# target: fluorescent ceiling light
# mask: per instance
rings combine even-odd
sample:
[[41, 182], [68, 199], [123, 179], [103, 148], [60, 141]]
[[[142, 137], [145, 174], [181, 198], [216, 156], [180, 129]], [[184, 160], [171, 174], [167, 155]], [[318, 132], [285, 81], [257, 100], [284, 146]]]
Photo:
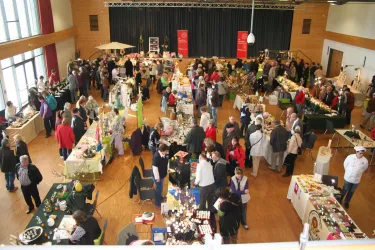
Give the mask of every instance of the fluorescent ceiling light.
[[330, 3], [336, 3], [338, 1], [334, 0], [330, 0], [326, 2]]

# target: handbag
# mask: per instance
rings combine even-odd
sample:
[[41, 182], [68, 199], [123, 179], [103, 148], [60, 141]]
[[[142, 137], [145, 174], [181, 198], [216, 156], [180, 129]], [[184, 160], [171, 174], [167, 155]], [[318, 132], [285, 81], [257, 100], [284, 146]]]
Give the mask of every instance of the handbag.
[[298, 145], [298, 141], [296, 137], [294, 136], [296, 140], [297, 144], [298, 147], [297, 152], [298, 155], [302, 155], [302, 148]]

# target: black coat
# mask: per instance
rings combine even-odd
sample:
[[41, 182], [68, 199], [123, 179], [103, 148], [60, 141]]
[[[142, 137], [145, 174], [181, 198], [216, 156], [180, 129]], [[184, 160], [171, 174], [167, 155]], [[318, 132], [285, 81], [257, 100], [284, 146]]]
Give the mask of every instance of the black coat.
[[0, 149], [0, 164], [1, 172], [6, 173], [11, 172], [15, 172], [16, 160], [16, 158], [13, 151], [8, 147], [2, 146]]
[[72, 126], [75, 138], [75, 144], [77, 144], [81, 138], [85, 133], [85, 129], [84, 122], [82, 118], [76, 115], [73, 115], [72, 122]]
[[29, 158], [29, 163], [32, 163], [32, 161], [29, 154], [27, 145], [24, 141], [20, 141], [20, 143], [19, 141], [17, 145], [16, 143], [16, 150], [15, 148], [16, 158], [16, 162], [19, 163], [19, 160], [20, 156], [25, 155], [27, 155]]
[[[39, 170], [35, 165], [31, 164], [29, 164], [28, 169], [28, 176], [32, 184], [39, 184], [43, 179], [43, 178]], [[21, 166], [21, 163], [18, 163], [16, 166], [16, 174], [18, 180], [19, 178], [18, 169], [23, 166]]]
[[334, 98], [333, 92], [327, 92], [324, 97], [323, 101], [326, 105], [331, 106], [333, 98]]
[[133, 132], [131, 136], [131, 140], [130, 145], [133, 155], [137, 155], [141, 154], [142, 150], [142, 133], [140, 129], [139, 128]]
[[124, 64], [126, 71], [126, 75], [129, 76], [133, 76], [133, 65], [131, 61], [129, 60], [128, 59], [125, 63], [125, 66]]
[[130, 175], [130, 180], [129, 197], [132, 198], [133, 198], [133, 195], [137, 195], [137, 185], [136, 187], [135, 180], [136, 176], [140, 177], [140, 173], [138, 167], [134, 166], [132, 172], [131, 177]]
[[250, 135], [256, 131], [257, 129], [257, 128], [254, 122], [253, 123], [249, 125], [246, 131], [245, 138], [245, 144], [247, 148], [250, 148], [251, 143], [250, 142]]
[[187, 144], [187, 151], [190, 153], [197, 153], [202, 151], [202, 145], [203, 141], [205, 138], [205, 133], [202, 127], [201, 127], [197, 125], [197, 126], [192, 127], [185, 139], [185, 143]]
[[220, 158], [214, 165], [213, 172], [214, 170], [214, 176], [216, 188], [225, 188], [227, 185], [227, 180], [226, 165], [226, 160], [222, 158]]
[[87, 114], [86, 109], [82, 106], [80, 104], [79, 113], [80, 111], [80, 115], [85, 123], [86, 121], [87, 123]]
[[216, 142], [215, 143], [215, 151], [218, 151], [223, 159], [224, 157], [225, 159], [225, 152], [222, 145], [220, 143]]
[[229, 197], [226, 198], [219, 206], [219, 222], [221, 235], [225, 237], [236, 235], [240, 226], [241, 221], [242, 205], [242, 201], [240, 197], [233, 193], [230, 193]]
[[287, 141], [289, 138], [289, 133], [285, 128], [281, 126], [277, 126], [276, 128], [272, 130], [270, 137], [270, 145], [272, 146], [273, 152], [282, 152], [286, 151], [287, 147]]

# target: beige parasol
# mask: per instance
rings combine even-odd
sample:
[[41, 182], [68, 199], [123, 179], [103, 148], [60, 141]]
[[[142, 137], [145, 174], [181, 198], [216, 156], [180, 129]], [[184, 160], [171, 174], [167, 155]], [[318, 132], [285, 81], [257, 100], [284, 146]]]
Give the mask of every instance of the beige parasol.
[[95, 48], [102, 50], [116, 49], [120, 49], [121, 51], [121, 49], [134, 48], [135, 46], [130, 45], [116, 42], [112, 42], [110, 43], [98, 46]]

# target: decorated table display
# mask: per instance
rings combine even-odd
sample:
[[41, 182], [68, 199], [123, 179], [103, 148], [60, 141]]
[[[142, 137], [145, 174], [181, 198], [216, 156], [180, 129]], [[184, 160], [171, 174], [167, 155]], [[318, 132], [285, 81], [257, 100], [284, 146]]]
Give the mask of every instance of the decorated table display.
[[10, 140], [10, 144], [13, 148], [15, 145], [15, 141], [14, 143], [13, 137], [18, 134], [22, 136], [24, 140], [27, 144], [31, 142], [43, 129], [44, 131], [44, 125], [43, 120], [40, 116], [38, 111], [36, 111], [31, 108], [26, 108], [23, 112], [21, 116], [23, 117], [17, 117], [16, 121], [12, 122], [9, 127], [6, 128], [5, 132], [7, 136], [12, 140]]
[[279, 76], [277, 79], [277, 80], [281, 86], [287, 89], [291, 94], [294, 93], [294, 96], [292, 95], [293, 100], [295, 96], [295, 93], [301, 86], [292, 81], [288, 79], [283, 76]]
[[88, 129], [84, 135], [75, 147], [65, 162], [64, 172], [64, 176], [69, 179], [70, 177], [76, 175], [78, 171], [80, 174], [91, 173], [102, 173], [103, 164], [107, 164], [110, 160], [112, 156], [111, 144], [111, 138], [108, 127], [110, 123], [106, 118], [103, 123], [98, 124], [95, 120]]
[[327, 105], [320, 100], [314, 97], [310, 97], [305, 99], [305, 106], [313, 111], [314, 114], [319, 113], [323, 114], [327, 114], [338, 113], [334, 110], [333, 110]]
[[71, 215], [75, 209], [69, 206], [69, 199], [78, 199], [84, 201], [88, 198], [91, 199], [93, 189], [89, 186], [93, 185], [82, 185], [83, 187], [81, 192], [73, 191], [73, 183], [55, 183], [48, 192], [42, 203], [37, 210], [26, 227], [25, 231], [18, 236], [18, 243], [32, 245], [36, 244], [39, 245], [54, 245], [58, 244], [65, 245], [69, 245], [69, 240], [66, 233], [66, 229], [71, 233], [75, 224], [75, 222]]
[[257, 111], [258, 107], [258, 105], [262, 105], [262, 106], [264, 113], [266, 109], [266, 105], [262, 104], [262, 101], [263, 97], [255, 95], [249, 95], [245, 94], [241, 93], [243, 94], [237, 94], [233, 105], [233, 109], [238, 108], [236, 109], [241, 110], [243, 104], [247, 103], [250, 111], [252, 112]]
[[211, 216], [210, 211], [202, 211], [198, 210], [198, 206], [194, 192], [186, 187], [182, 189], [178, 188], [169, 191], [167, 197], [167, 204], [168, 208], [163, 214], [167, 227], [167, 238], [166, 245], [179, 245], [202, 244], [203, 237], [207, 234], [214, 234], [213, 230], [210, 224], [210, 218]]
[[134, 82], [134, 78], [126, 78], [123, 80], [119, 80], [116, 84], [111, 90], [109, 94], [109, 104], [121, 110], [127, 107], [127, 108], [130, 107], [131, 102], [132, 88], [129, 88], [128, 85], [133, 86], [135, 81]]
[[50, 94], [51, 94], [55, 97], [57, 104], [57, 110], [63, 110], [66, 102], [71, 102], [70, 90], [69, 89], [69, 84], [66, 78], [64, 80], [55, 85], [51, 88], [49, 90]]
[[303, 223], [310, 223], [310, 240], [356, 239], [366, 238], [365, 234], [361, 232], [334, 197], [333, 195], [340, 192], [329, 186], [323, 184], [319, 181], [315, 180], [312, 175], [302, 175], [298, 176], [293, 176], [289, 188], [287, 198], [291, 200], [292, 204]]

